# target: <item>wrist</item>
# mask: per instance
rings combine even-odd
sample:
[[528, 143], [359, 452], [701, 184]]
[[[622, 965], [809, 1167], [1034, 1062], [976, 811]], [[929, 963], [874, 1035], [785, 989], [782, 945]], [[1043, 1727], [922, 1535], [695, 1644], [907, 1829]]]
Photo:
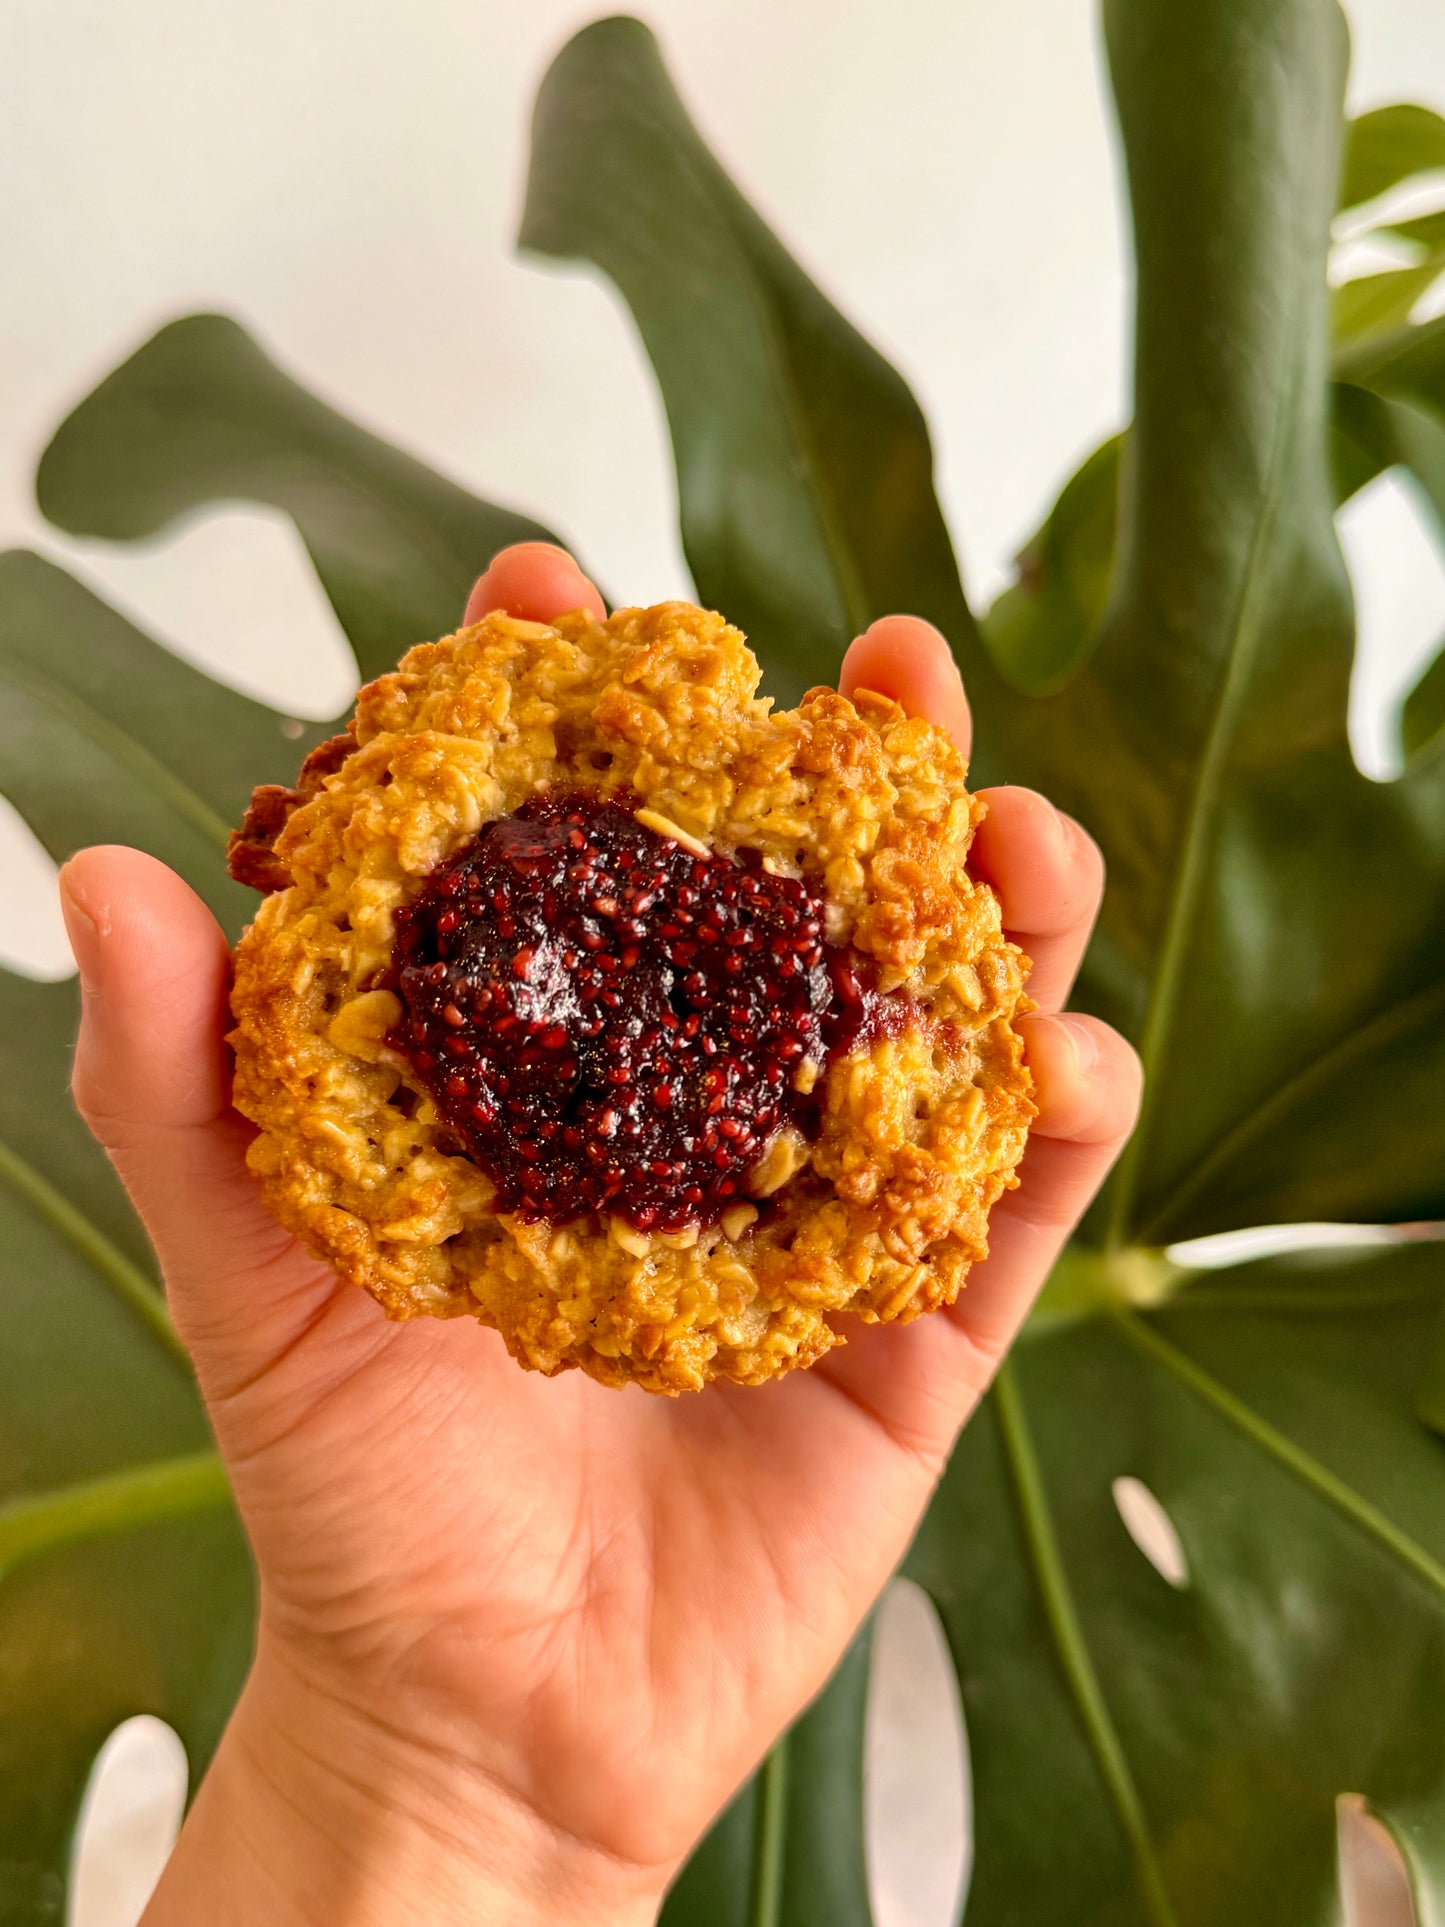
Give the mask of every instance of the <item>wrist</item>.
[[530, 1921], [560, 1927], [645, 1927], [655, 1920], [671, 1868], [633, 1866], [552, 1823], [500, 1784], [316, 1691], [293, 1663], [264, 1651], [258, 1658], [141, 1927], [191, 1927], [201, 1918], [217, 1927], [389, 1927], [525, 1927]]

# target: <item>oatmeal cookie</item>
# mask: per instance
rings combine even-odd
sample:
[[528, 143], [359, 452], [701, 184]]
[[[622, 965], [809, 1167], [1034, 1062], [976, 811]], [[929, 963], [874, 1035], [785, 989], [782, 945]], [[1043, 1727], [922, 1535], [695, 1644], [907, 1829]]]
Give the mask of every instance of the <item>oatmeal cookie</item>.
[[750, 1385], [817, 1360], [859, 1320], [903, 1320], [952, 1302], [986, 1245], [988, 1210], [1014, 1179], [1033, 1108], [1017, 1032], [1027, 961], [1002, 935], [997, 900], [965, 867], [982, 805], [965, 790], [965, 760], [939, 730], [877, 695], [813, 689], [795, 711], [775, 714], [743, 636], [716, 614], [678, 602], [539, 624], [495, 614], [408, 655], [360, 694], [349, 730], [309, 756], [295, 789], [260, 788], [232, 845], [233, 872], [268, 894], [235, 953], [235, 1103], [260, 1128], [249, 1155], [271, 1207], [306, 1243], [398, 1317], [472, 1315], [497, 1329], [520, 1364], [551, 1374], [577, 1365], [599, 1381], [674, 1394], [722, 1377]]

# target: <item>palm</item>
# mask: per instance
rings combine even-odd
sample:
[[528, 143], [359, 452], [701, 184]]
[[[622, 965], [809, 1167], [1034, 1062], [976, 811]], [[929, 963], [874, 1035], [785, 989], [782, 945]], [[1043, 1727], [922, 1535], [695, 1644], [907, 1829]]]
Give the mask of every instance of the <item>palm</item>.
[[[628, 1814], [646, 1814], [650, 1842], [672, 1808], [680, 1852], [698, 1806], [716, 1805], [768, 1739], [780, 1704], [796, 1707], [815, 1689], [902, 1550], [961, 1411], [958, 1389], [926, 1382], [963, 1369], [976, 1355], [960, 1329], [858, 1332], [853, 1351], [762, 1392], [717, 1386], [706, 1397], [667, 1401], [606, 1390], [577, 1375], [552, 1383], [516, 1370], [496, 1337], [466, 1321], [388, 1326], [369, 1299], [338, 1287], [295, 1245], [280, 1261], [278, 1329], [253, 1333], [274, 1354], [240, 1391], [214, 1390], [215, 1414], [277, 1620], [303, 1640], [310, 1664], [349, 1681], [348, 1691], [403, 1690], [417, 1722], [485, 1709], [512, 1735], [521, 1757], [505, 1769], [525, 1777], [535, 1761], [566, 1758], [567, 1785], [550, 1784], [558, 1819], [626, 1854]], [[918, 1410], [948, 1410], [948, 1430], [900, 1436], [853, 1391], [860, 1359]], [[691, 1734], [693, 1775], [681, 1775], [647, 1739], [666, 1720]], [[211, 1351], [204, 1328], [194, 1333], [205, 1379]], [[299, 1336], [291, 1336], [296, 1307], [311, 1304]], [[258, 1246], [273, 1235], [257, 1205]]]

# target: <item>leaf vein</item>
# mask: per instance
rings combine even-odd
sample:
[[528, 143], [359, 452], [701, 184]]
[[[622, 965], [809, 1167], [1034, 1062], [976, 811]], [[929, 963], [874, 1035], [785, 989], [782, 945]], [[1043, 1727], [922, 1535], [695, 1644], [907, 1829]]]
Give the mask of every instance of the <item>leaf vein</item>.
[[1090, 1746], [1124, 1832], [1132, 1847], [1145, 1903], [1154, 1927], [1177, 1927], [1177, 1919], [1165, 1887], [1143, 1806], [1092, 1660], [1074, 1604], [1013, 1365], [1006, 1361], [995, 1377], [994, 1396], [1017, 1509], [1050, 1632]]
[[1376, 1540], [1437, 1592], [1445, 1596], [1445, 1566], [1344, 1480], [1337, 1476], [1154, 1329], [1123, 1308], [1113, 1307], [1110, 1314], [1130, 1342], [1169, 1371], [1299, 1480]]
[[1228, 632], [1231, 653], [1205, 739], [1204, 750], [1185, 819], [1180, 858], [1171, 887], [1157, 972], [1153, 982], [1139, 1048], [1144, 1074], [1144, 1092], [1140, 1119], [1119, 1163], [1109, 1223], [1109, 1244], [1116, 1249], [1126, 1242], [1147, 1136], [1147, 1124], [1156, 1099], [1159, 1068], [1170, 1041], [1183, 980], [1188, 941], [1202, 884], [1206, 847], [1225, 770], [1225, 761], [1235, 720], [1246, 690], [1256, 642], [1263, 629], [1257, 611], [1265, 577], [1264, 563], [1282, 499], [1291, 408], [1300, 380], [1299, 374], [1279, 394], [1259, 512]]
[[754, 1828], [749, 1903], [749, 1927], [782, 1927], [783, 1880], [786, 1826], [790, 1734], [784, 1733], [764, 1760], [757, 1777], [754, 1799]]
[[218, 1455], [209, 1450], [105, 1474], [42, 1494], [16, 1497], [0, 1505], [0, 1576], [21, 1561], [85, 1539], [130, 1531], [146, 1525], [225, 1505], [231, 1492]]
[[1158, 1228], [1200, 1192], [1226, 1162], [1262, 1134], [1274, 1129], [1281, 1117], [1346, 1064], [1413, 1028], [1418, 1022], [1435, 1014], [1436, 1006], [1445, 1005], [1444, 979], [1378, 1011], [1370, 1020], [1336, 1041], [1331, 1047], [1280, 1083], [1266, 1100], [1235, 1123], [1181, 1181], [1137, 1232], [1141, 1243], [1157, 1242]]
[[197, 792], [162, 763], [144, 744], [101, 714], [57, 680], [12, 657], [0, 661], [0, 671], [16, 685], [76, 728], [134, 773], [140, 781], [170, 803], [194, 828], [225, 850], [229, 835], [228, 826]]
[[0, 1177], [102, 1275], [123, 1301], [136, 1311], [178, 1360], [189, 1368], [189, 1360], [157, 1287], [93, 1222], [12, 1147], [0, 1139]]

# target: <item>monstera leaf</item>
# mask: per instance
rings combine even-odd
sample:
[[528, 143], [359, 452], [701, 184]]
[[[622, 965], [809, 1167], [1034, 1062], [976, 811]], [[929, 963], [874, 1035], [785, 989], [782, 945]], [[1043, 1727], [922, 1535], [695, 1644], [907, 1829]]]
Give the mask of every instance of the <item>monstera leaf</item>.
[[[0, 1354], [0, 1492], [0, 1577], [0, 1652], [4, 1652], [5, 1712], [0, 1731], [0, 1921], [63, 1920], [65, 1872], [76, 1808], [97, 1749], [119, 1720], [143, 1710], [168, 1719], [199, 1766], [216, 1740], [250, 1654], [253, 1591], [247, 1556], [189, 1371], [167, 1320], [146, 1242], [107, 1164], [64, 1099], [78, 1004], [73, 984], [37, 984], [0, 972], [6, 1076], [0, 1080], [0, 1191], [7, 1340]], [[137, 841], [171, 862], [234, 924], [240, 901], [221, 864], [226, 824], [251, 764], [274, 772], [295, 756], [273, 716], [217, 687], [161, 650], [63, 572], [33, 555], [0, 557], [0, 781], [54, 856], [101, 836]]]
[[[0, 1352], [0, 1647], [5, 1717], [0, 1722], [0, 1924], [63, 1921], [71, 1837], [91, 1766], [107, 1734], [130, 1714], [152, 1712], [176, 1728], [199, 1778], [250, 1660], [254, 1607], [251, 1565], [187, 1364], [168, 1321], [147, 1242], [107, 1164], [65, 1097], [78, 1005], [74, 984], [38, 984], [0, 970], [0, 1219], [7, 1342]], [[207, 316], [169, 328], [113, 377], [50, 450], [40, 484], [45, 507], [78, 528], [92, 510], [107, 534], [147, 534], [213, 497], [272, 501], [294, 515], [369, 674], [393, 663], [402, 648], [453, 625], [477, 567], [501, 542], [547, 532], [482, 503], [334, 415], [287, 379], [234, 323]], [[91, 841], [128, 841], [165, 859], [199, 891], [234, 935], [255, 901], [225, 874], [225, 839], [256, 781], [288, 780], [320, 726], [296, 741], [292, 723], [188, 667], [47, 559], [17, 551], [0, 558], [0, 786], [57, 861]]]
[[[1082, 817], [1106, 847], [1111, 886], [1079, 995], [1135, 1038], [1151, 1076], [1141, 1130], [984, 1409], [967, 1430], [906, 1566], [938, 1607], [969, 1719], [976, 1843], [967, 1920], [1198, 1927], [1336, 1921], [1334, 1799], [1363, 1794], [1401, 1844], [1422, 1923], [1445, 1923], [1445, 1484], [1442, 1248], [1425, 1242], [1191, 1274], [1158, 1255], [1169, 1240], [1267, 1222], [1445, 1216], [1445, 761], [1438, 663], [1406, 709], [1407, 772], [1381, 785], [1355, 771], [1345, 735], [1352, 620], [1330, 520], [1335, 503], [1396, 464], [1445, 503], [1445, 324], [1410, 325], [1397, 301], [1329, 336], [1330, 218], [1439, 163], [1434, 116], [1398, 107], [1356, 122], [1341, 169], [1344, 27], [1331, 0], [1108, 0], [1105, 19], [1134, 210], [1139, 283], [1135, 422], [1084, 463], [1025, 552], [1019, 582], [975, 622], [933, 492], [927, 428], [906, 386], [791, 259], [702, 144], [640, 24], [604, 20], [562, 51], [539, 96], [523, 244], [592, 263], [620, 287], [656, 369], [674, 436], [685, 544], [701, 596], [749, 628], [780, 697], [833, 677], [847, 636], [876, 613], [913, 607], [940, 623], [960, 654], [976, 715], [978, 780], [1037, 783]], [[0, 1377], [0, 1641], [10, 1682], [0, 1743], [0, 1922], [60, 1919], [69, 1829], [96, 1745], [123, 1714], [150, 1709], [175, 1724], [199, 1773], [245, 1666], [251, 1610], [245, 1555], [136, 1223], [63, 1099], [73, 991], [4, 978], [0, 994], [19, 1072], [0, 1086], [7, 1344]], [[472, 576], [499, 542], [542, 531], [467, 495], [309, 396], [231, 321], [206, 315], [171, 325], [121, 367], [64, 425], [40, 467], [41, 505], [67, 531], [130, 540], [238, 496], [290, 514], [367, 674], [453, 622]], [[17, 693], [0, 718], [0, 783], [57, 858], [94, 837], [125, 837], [174, 862], [234, 928], [244, 909], [221, 872], [220, 840], [252, 784], [295, 768], [278, 718], [178, 663], [54, 566], [22, 555], [0, 560], [0, 670]], [[729, 1809], [669, 1897], [667, 1927], [868, 1927], [860, 1767], [868, 1636]], [[1143, 1481], [1173, 1520], [1187, 1570], [1176, 1587], [1132, 1543], [1113, 1495], [1120, 1477]], [[1436, 230], [1396, 224], [1405, 245], [1431, 253]]]
[[[1111, 884], [1080, 997], [1136, 1039], [1150, 1074], [1144, 1121], [1091, 1226], [1101, 1311], [1126, 1296], [1135, 1247], [1272, 1220], [1425, 1218], [1445, 1212], [1445, 767], [1427, 758], [1391, 786], [1362, 779], [1347, 748], [1350, 604], [1333, 537], [1326, 259], [1339, 167], [1345, 32], [1334, 6], [1221, 0], [1184, 10], [1137, 0], [1105, 10], [1134, 208], [1139, 286], [1136, 421], [1074, 477], [1030, 557], [1038, 627], [999, 607], [979, 636], [951, 607], [946, 539], [931, 512], [914, 519], [930, 600], [834, 556], [835, 579], [878, 584], [857, 614], [923, 605], [954, 639], [976, 711], [981, 775], [1038, 784], [1082, 817], [1105, 844]], [[1438, 1629], [1440, 1566], [1390, 1513], [1301, 1445], [1291, 1409], [1242, 1399], [1214, 1366], [1223, 1355], [1263, 1376], [1293, 1357], [1290, 1321], [1259, 1321], [1183, 1289], [1178, 1326], [1131, 1313], [1038, 1332], [961, 1448], [911, 1563], [941, 1607], [965, 1689], [979, 1807], [972, 1920], [1224, 1920], [1247, 1903], [1259, 1919], [1333, 1917], [1333, 1792], [1360, 1787], [1390, 1811], [1381, 1734], [1411, 1753], [1434, 1752], [1416, 1709], [1418, 1652], [1387, 1682], [1361, 1669], [1344, 1618], [1392, 1558]], [[709, 289], [708, 414], [687, 408], [679, 349], [655, 360], [673, 421], [690, 552], [704, 599], [728, 609], [777, 573], [776, 530], [822, 524], [847, 543], [860, 482], [928, 466], [927, 440], [869, 359], [850, 346], [853, 386], [811, 375], [821, 295], [792, 269], [701, 147], [642, 28], [607, 21], [564, 51], [541, 91], [523, 243], [595, 262], [618, 280], [648, 344], [672, 329], [671, 245], [685, 227], [691, 258], [727, 260], [727, 278]], [[1139, 1447], [1157, 1422], [1176, 1451], [1193, 1399], [1221, 1436], [1193, 1471], [1227, 1505], [1236, 1480], [1288, 1467], [1291, 1535], [1311, 1550], [1277, 1585], [1304, 1584], [1319, 1614], [1307, 1631], [1250, 1608], [1201, 1566], [1192, 1599], [1195, 1654], [1146, 1649], [1099, 1547], [1062, 1538], [1079, 1509], [1082, 1431], [1120, 1473], [1154, 1470]], [[1257, 1677], [1281, 1639], [1300, 1640], [1295, 1677], [1259, 1738], [1222, 1720], [1216, 1754], [1201, 1712], [1239, 1659]], [[1420, 1531], [1444, 1468], [1410, 1407], [1427, 1320], [1397, 1334], [1391, 1448], [1417, 1467]], [[738, 494], [741, 422], [794, 436], [787, 467], [759, 445], [771, 511], [758, 542], [708, 482], [724, 465]], [[1380, 1720], [1322, 1751], [1307, 1692], [1333, 1671], [1354, 1679]], [[1376, 394], [1428, 407], [1413, 342], [1349, 375]], [[1252, 1763], [1281, 1787], [1253, 1785], [1207, 1855], [1214, 1782]], [[1348, 1368], [1349, 1335], [1304, 1362], [1318, 1326], [1300, 1326], [1298, 1372]], [[1090, 1465], [1089, 1504], [1127, 1551], [1099, 1465]], [[1123, 1354], [1098, 1402], [1079, 1389], [1099, 1360]], [[837, 456], [813, 424], [820, 407], [849, 428]], [[1360, 1266], [1357, 1315], [1369, 1319], [1377, 1267]], [[1356, 1535], [1353, 1563], [1339, 1562], [1340, 1510]], [[1416, 1262], [1430, 1289], [1445, 1268], [1430, 1252]], [[1433, 1764], [1424, 1774], [1440, 1819], [1445, 1789]], [[787, 1919], [840, 1918], [788, 1900]], [[802, 672], [822, 680], [834, 665], [817, 650]]]
[[454, 627], [482, 560], [513, 541], [556, 538], [527, 518], [485, 503], [336, 413], [281, 370], [234, 320], [200, 314], [171, 324], [108, 378], [85, 409], [62, 426], [41, 461], [36, 493], [47, 517], [71, 533], [126, 540], [154, 535], [200, 507], [234, 498], [283, 509], [295, 522], [365, 678], [384, 672], [417, 637], [442, 635]]
[[[1081, 986], [1082, 1000], [1136, 1038], [1151, 1076], [1147, 1115], [1094, 1228], [1110, 1244], [1153, 1243], [1272, 1220], [1427, 1217], [1445, 1212], [1445, 1111], [1430, 1099], [1445, 1076], [1445, 987], [1438, 944], [1445, 915], [1445, 768], [1425, 764], [1394, 785], [1370, 784], [1354, 770], [1345, 733], [1352, 636], [1347, 588], [1333, 538], [1327, 432], [1325, 253], [1338, 173], [1344, 26], [1324, 2], [1262, 10], [1234, 0], [1163, 22], [1138, 3], [1109, 14], [1111, 48], [1134, 202], [1139, 274], [1137, 417], [1123, 445], [1116, 551], [1109, 571], [1111, 447], [1071, 481], [1039, 557], [1045, 624], [1074, 608], [1090, 625], [1019, 678], [1040, 694], [1023, 701], [1005, 673], [1024, 653], [1010, 622], [997, 623], [997, 661], [936, 590], [931, 605], [958, 648], [978, 720], [977, 773], [1038, 785], [1081, 816], [1104, 844], [1112, 873], [1104, 919]], [[799, 277], [779, 274], [775, 250], [683, 121], [650, 39], [628, 23], [603, 23], [562, 55], [542, 91], [523, 242], [615, 264], [615, 228], [627, 226], [624, 288], [647, 339], [673, 295], [662, 272], [674, 228], [659, 217], [652, 273], [628, 166], [649, 183], [646, 214], [676, 180], [694, 251], [710, 225], [744, 259], [713, 297], [718, 334], [706, 346], [717, 410], [700, 420], [668, 398], [673, 420], [689, 430], [677, 462], [703, 598], [731, 608], [754, 576], [775, 574], [774, 531], [826, 491], [840, 538], [860, 471], [913, 473], [929, 461], [921, 427], [891, 403], [894, 382], [855, 352], [856, 386], [829, 385], [828, 407], [851, 425], [844, 459], [831, 465], [811, 424], [815, 392], [793, 376], [821, 296]], [[738, 423], [751, 414], [798, 427], [811, 459], [787, 464], [798, 503], [787, 511], [771, 446], [757, 452], [774, 500], [756, 551], [724, 501], [689, 478], [739, 466]], [[783, 347], [765, 361], [721, 346], [763, 313]], [[948, 546], [936, 517], [921, 517], [911, 541], [931, 540], [926, 578], [944, 580]], [[862, 616], [914, 601], [883, 576]], [[805, 673], [822, 680], [833, 664], [818, 650]], [[1275, 59], [1259, 52], [1264, 18]]]

